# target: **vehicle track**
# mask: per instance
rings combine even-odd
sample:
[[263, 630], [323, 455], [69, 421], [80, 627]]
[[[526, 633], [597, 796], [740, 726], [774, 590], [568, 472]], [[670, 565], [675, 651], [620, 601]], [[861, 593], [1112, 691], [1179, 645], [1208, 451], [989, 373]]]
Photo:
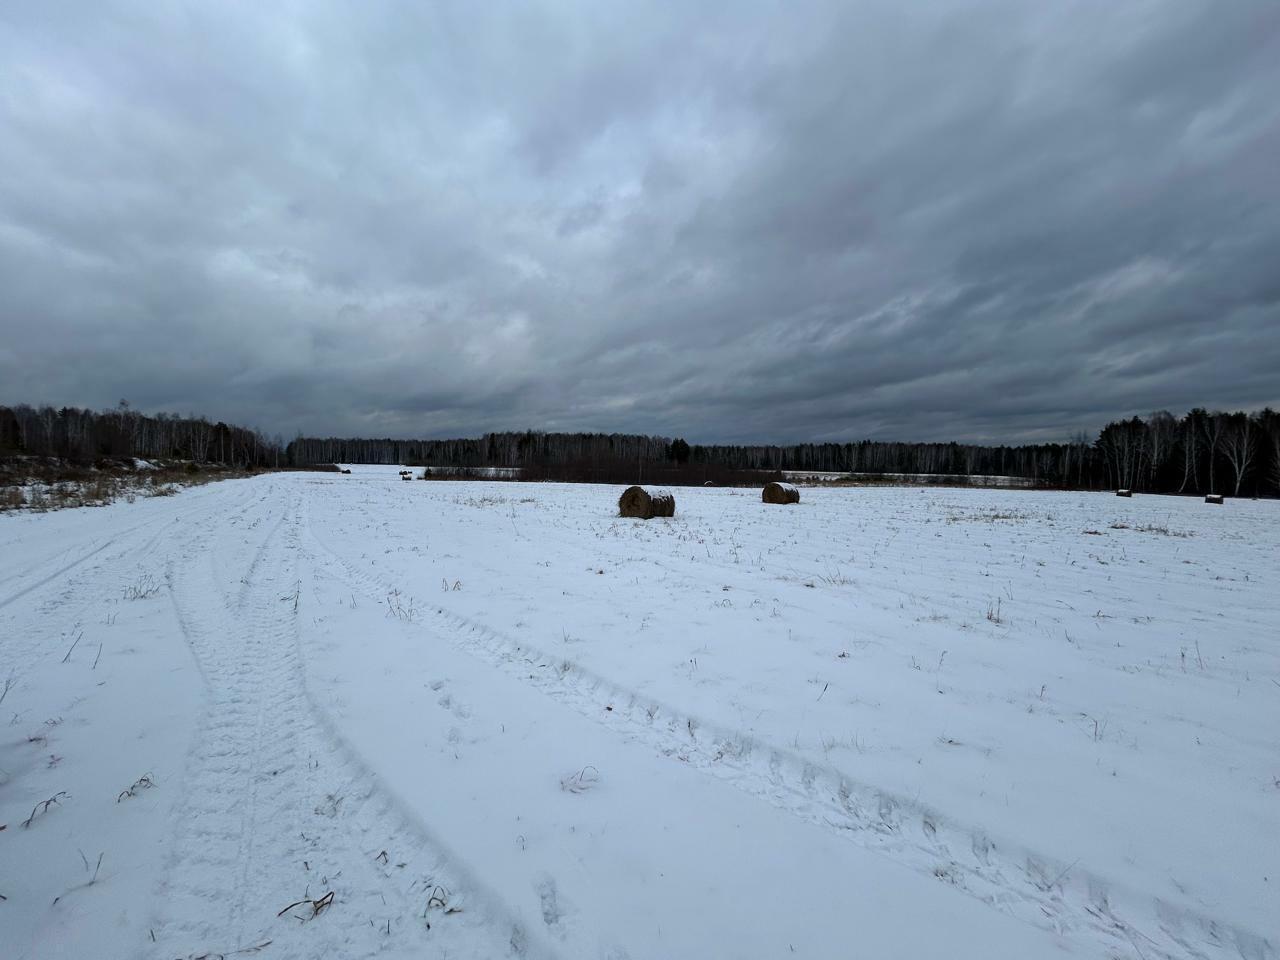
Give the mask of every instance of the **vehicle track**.
[[[264, 531], [258, 543], [243, 544], [245, 525], [229, 531], [216, 517], [188, 531], [188, 548], [169, 562], [165, 580], [182, 632], [198, 663], [208, 689], [208, 700], [187, 765], [172, 847], [157, 896], [160, 911], [147, 948], [155, 958], [231, 955], [235, 950], [280, 958], [403, 956], [497, 957], [526, 940], [491, 901], [340, 745], [316, 716], [307, 696], [299, 649], [300, 581], [298, 512], [291, 506], [271, 522], [249, 524]], [[238, 589], [229, 591], [214, 562], [217, 542], [238, 539], [251, 553]], [[276, 912], [296, 901], [320, 901], [331, 890], [334, 900], [318, 914], [306, 903], [279, 917]], [[279, 511], [278, 498], [262, 511]]]
[[[152, 524], [140, 524], [112, 537], [76, 560], [49, 574], [10, 597], [12, 603], [23, 599], [38, 604], [35, 609], [41, 616], [41, 629], [15, 631], [7, 640], [8, 653], [14, 663], [32, 664], [47, 656], [63, 656], [67, 651], [66, 645], [77, 633], [86, 641], [79, 645], [82, 652], [91, 649], [95, 641], [115, 640], [101, 629], [103, 614], [111, 612], [110, 604], [119, 602], [130, 585], [136, 585], [142, 576], [161, 572], [162, 558], [174, 545], [166, 540], [179, 534], [178, 518], [169, 518], [155, 529]], [[0, 630], [20, 616], [19, 608], [0, 613]], [[137, 535], [144, 530], [152, 530], [151, 536], [140, 542]], [[43, 589], [50, 590], [47, 596], [37, 592]]]
[[[75, 570], [111, 547], [117, 545], [131, 534], [153, 525], [157, 521], [151, 521], [133, 527], [88, 550], [73, 560], [44, 575], [0, 600], [0, 609], [10, 605], [45, 586], [49, 585]], [[163, 529], [147, 543], [152, 546], [163, 533]], [[132, 550], [127, 544], [117, 554], [124, 555]]]
[[[987, 904], [1068, 939], [1088, 938], [1106, 945], [1114, 956], [1169, 960], [1216, 957], [1268, 960], [1277, 956], [1276, 945], [1256, 933], [1202, 915], [1182, 905], [1123, 888], [1077, 864], [1063, 863], [990, 837], [984, 830], [967, 828], [912, 800], [854, 780], [837, 770], [739, 731], [711, 724], [598, 675], [565, 658], [553, 655], [418, 598], [414, 605], [456, 647], [625, 736], [719, 778], [795, 816], [828, 827], [832, 832], [951, 884]], [[394, 589], [407, 601], [410, 593], [349, 561], [327, 545], [307, 526], [307, 537], [317, 561], [336, 568], [349, 584], [381, 604]]]
[[[99, 560], [98, 569], [107, 561], [132, 554], [144, 554], [179, 523], [187, 523], [191, 518], [192, 512], [205, 506], [203, 500], [220, 491], [213, 488], [185, 493], [181, 502], [175, 501], [165, 505], [169, 508], [140, 523], [135, 524], [113, 534], [104, 541], [72, 546], [35, 561], [33, 565], [18, 572], [0, 577], [0, 587], [31, 577], [37, 578], [0, 599], [1, 609], [58, 580], [114, 546], [118, 548], [114, 553]], [[156, 532], [142, 548], [134, 547], [129, 540], [136, 532], [156, 528]], [[65, 557], [73, 553], [77, 554], [74, 559], [66, 562]], [[238, 516], [249, 507], [241, 507]], [[224, 510], [226, 504], [218, 504]], [[42, 572], [51, 567], [48, 573]]]

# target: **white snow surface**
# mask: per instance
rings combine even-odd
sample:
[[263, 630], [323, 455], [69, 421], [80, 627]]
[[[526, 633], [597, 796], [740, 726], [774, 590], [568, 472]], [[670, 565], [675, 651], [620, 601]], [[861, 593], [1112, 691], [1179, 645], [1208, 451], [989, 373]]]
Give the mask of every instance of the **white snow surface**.
[[671, 490], [667, 488], [644, 485], [640, 488], [652, 498], [670, 498], [674, 496]]
[[284, 474], [218, 482], [169, 497], [47, 514], [0, 516], [0, 938], [3, 958], [456, 957], [1276, 958], [1280, 940], [1280, 504], [1097, 494], [902, 488], [810, 489], [794, 511], [769, 511], [754, 490], [683, 488], [676, 518], [642, 521], [614, 517], [620, 487], [486, 482], [399, 483], [398, 467], [352, 467], [352, 475]]

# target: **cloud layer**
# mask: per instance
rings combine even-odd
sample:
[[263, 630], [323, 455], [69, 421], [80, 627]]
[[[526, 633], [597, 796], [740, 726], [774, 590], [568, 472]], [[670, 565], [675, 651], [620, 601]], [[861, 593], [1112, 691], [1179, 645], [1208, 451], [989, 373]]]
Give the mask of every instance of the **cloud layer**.
[[0, 14], [0, 400], [193, 411], [286, 433], [434, 436], [528, 427], [665, 433], [702, 441], [862, 439], [1058, 439], [1122, 414], [1203, 404], [1245, 408], [1280, 402], [1280, 5], [1271, 1], [1143, 0], [1062, 4], [936, 0], [930, 3], [536, 4], [13, 4]]

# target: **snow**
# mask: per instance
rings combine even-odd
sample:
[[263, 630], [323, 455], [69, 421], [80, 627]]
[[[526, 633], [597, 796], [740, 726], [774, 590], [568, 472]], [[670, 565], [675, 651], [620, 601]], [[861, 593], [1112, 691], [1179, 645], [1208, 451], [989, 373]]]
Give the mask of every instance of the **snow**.
[[673, 498], [674, 495], [670, 489], [645, 485], [640, 487], [648, 496], [654, 499], [660, 499]]
[[[1213, 509], [1198, 499], [933, 488], [811, 488], [793, 511], [768, 511], [754, 490], [683, 488], [675, 519], [617, 519], [618, 487], [488, 482], [399, 483], [397, 467], [352, 467], [353, 475], [283, 474], [231, 480], [136, 503], [0, 517], [0, 689], [11, 679], [0, 713], [0, 937], [6, 957], [187, 957], [241, 950], [262, 957], [837, 957], [1275, 957], [1280, 946], [1280, 557], [1280, 504], [1237, 500]], [[33, 805], [66, 792], [25, 826]]]
[[875, 483], [900, 483], [920, 485], [934, 484], [973, 487], [1032, 488], [1036, 485], [1032, 478], [999, 475], [924, 473], [891, 473], [860, 471], [837, 471], [783, 470], [783, 475], [790, 481], [813, 482], [853, 481]]

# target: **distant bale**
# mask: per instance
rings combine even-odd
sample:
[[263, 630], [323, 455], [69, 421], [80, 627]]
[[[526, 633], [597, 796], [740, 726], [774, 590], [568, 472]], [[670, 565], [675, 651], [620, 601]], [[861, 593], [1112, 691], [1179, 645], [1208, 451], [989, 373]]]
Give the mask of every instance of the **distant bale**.
[[649, 489], [639, 486], [631, 486], [625, 490], [619, 499], [619, 516], [643, 519], [651, 519], [657, 517], [673, 517], [675, 512], [675, 498], [670, 492], [663, 490]]
[[1130, 498], [1132, 495], [1131, 489], [1120, 489], [1115, 492], [1118, 497]]
[[1217, 494], [1207, 494], [1205, 500], [1205, 502], [1209, 504], [1216, 504], [1220, 505], [1224, 503], [1224, 499], [1223, 495]]
[[763, 502], [773, 504], [794, 504], [799, 502], [800, 496], [798, 488], [789, 483], [775, 482], [770, 482], [763, 488], [762, 495]]

